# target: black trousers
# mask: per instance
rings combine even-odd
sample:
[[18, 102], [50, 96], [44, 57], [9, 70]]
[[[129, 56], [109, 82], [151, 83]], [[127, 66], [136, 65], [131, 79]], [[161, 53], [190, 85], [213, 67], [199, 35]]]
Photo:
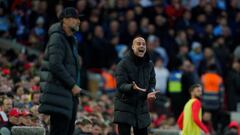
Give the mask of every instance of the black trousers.
[[[119, 123], [118, 126], [119, 135], [131, 135], [131, 126], [127, 124]], [[148, 135], [148, 130], [146, 126], [146, 128], [142, 128], [140, 129], [136, 127], [133, 127], [133, 129], [134, 135]]]
[[50, 135], [72, 135], [74, 131], [75, 127], [76, 114], [77, 110], [77, 102], [74, 101], [73, 108], [72, 119], [68, 119], [65, 115], [59, 114], [58, 113], [52, 114], [50, 116]]

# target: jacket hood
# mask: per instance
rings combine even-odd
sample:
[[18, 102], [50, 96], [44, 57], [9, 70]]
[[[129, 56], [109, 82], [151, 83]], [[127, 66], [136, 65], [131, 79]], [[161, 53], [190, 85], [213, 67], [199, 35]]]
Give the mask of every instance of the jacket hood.
[[48, 33], [50, 35], [52, 35], [54, 33], [60, 33], [64, 34], [64, 31], [63, 30], [60, 22], [56, 23], [50, 26]]

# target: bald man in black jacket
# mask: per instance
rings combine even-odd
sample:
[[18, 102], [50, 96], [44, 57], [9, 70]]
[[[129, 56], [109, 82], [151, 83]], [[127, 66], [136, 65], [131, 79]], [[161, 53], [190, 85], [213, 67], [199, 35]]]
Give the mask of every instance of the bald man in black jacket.
[[135, 135], [147, 135], [147, 128], [150, 124], [150, 117], [147, 104], [147, 99], [152, 100], [156, 99], [155, 94], [156, 94], [155, 89], [155, 85], [156, 81], [155, 78], [154, 65], [150, 60], [148, 55], [146, 52], [146, 41], [142, 37], [138, 37], [133, 40], [132, 48], [129, 52], [127, 56], [121, 60], [117, 66], [116, 74], [117, 82], [117, 87], [118, 91], [117, 92], [115, 101], [114, 122], [118, 124], [118, 130], [120, 135], [130, 135], [131, 127], [133, 127]]

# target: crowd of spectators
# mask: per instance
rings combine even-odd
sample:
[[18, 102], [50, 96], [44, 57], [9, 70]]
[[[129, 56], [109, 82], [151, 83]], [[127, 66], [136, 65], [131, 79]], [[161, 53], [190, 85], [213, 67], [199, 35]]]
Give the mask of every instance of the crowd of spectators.
[[[154, 105], [151, 108], [152, 121], [151, 128], [177, 129], [176, 122], [176, 118], [182, 110], [184, 104], [189, 99], [188, 88], [195, 83], [202, 83], [204, 87], [204, 91], [207, 95], [209, 91], [214, 91], [218, 93], [219, 104], [214, 101], [209, 101], [208, 96], [203, 98], [204, 113], [203, 114], [203, 120], [208, 127], [211, 133], [223, 133], [223, 131], [230, 121], [229, 114], [230, 111], [240, 111], [240, 106], [236, 103], [240, 102], [240, 1], [238, 0], [56, 0], [52, 1], [42, 0], [0, 0], [0, 34], [2, 38], [13, 40], [26, 46], [40, 51], [40, 56], [30, 55], [25, 51], [18, 52], [11, 50], [0, 50], [0, 69], [1, 117], [1, 127], [6, 127], [10, 129], [13, 125], [43, 126], [48, 130], [48, 116], [40, 115], [37, 111], [40, 93], [38, 72], [41, 66], [44, 48], [48, 39], [48, 29], [50, 25], [58, 21], [59, 16], [64, 7], [71, 6], [76, 8], [80, 13], [86, 15], [81, 20], [80, 31], [74, 34], [79, 43], [79, 53], [82, 59], [81, 78], [81, 87], [88, 90], [97, 92], [97, 96], [83, 95], [80, 98], [79, 110], [76, 123], [76, 135], [83, 131], [87, 133], [90, 126], [93, 134], [115, 134], [115, 128], [112, 122], [113, 112], [113, 94], [116, 89], [116, 82], [113, 74], [117, 63], [125, 55], [132, 43], [133, 38], [140, 35], [146, 39], [149, 54], [155, 65], [156, 79], [157, 80], [156, 89], [169, 99], [170, 106], [158, 108], [160, 105]], [[209, 76], [213, 77], [213, 86], [209, 85]], [[96, 75], [100, 75], [100, 79], [96, 79]], [[229, 128], [236, 127], [236, 122], [234, 126], [230, 125]], [[97, 83], [92, 80], [98, 80]]]

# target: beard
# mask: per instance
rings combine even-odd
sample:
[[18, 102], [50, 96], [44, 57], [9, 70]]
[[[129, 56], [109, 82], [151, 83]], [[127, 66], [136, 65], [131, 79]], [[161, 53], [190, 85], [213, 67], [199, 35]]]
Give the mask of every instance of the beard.
[[77, 26], [74, 26], [70, 27], [71, 31], [74, 33], [78, 31], [79, 31], [80, 27], [76, 25]]
[[201, 96], [195, 96], [195, 98], [198, 98], [196, 99], [200, 100], [203, 98]]

